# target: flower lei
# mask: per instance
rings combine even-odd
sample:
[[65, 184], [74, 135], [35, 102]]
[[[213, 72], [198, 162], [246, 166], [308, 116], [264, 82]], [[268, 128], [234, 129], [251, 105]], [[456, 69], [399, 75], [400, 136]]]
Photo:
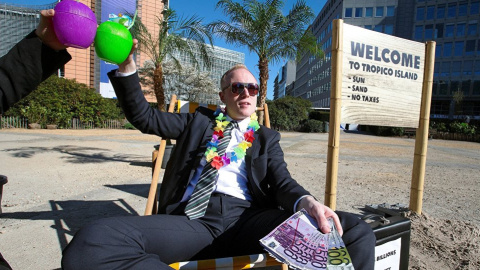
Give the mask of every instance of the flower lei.
[[214, 127], [214, 132], [211, 141], [207, 143], [207, 149], [205, 153], [206, 158], [207, 162], [211, 162], [211, 166], [218, 170], [224, 166], [228, 165], [232, 162], [236, 162], [240, 159], [244, 158], [246, 154], [246, 150], [251, 147], [254, 140], [254, 133], [260, 128], [259, 124], [257, 120], [257, 116], [254, 112], [250, 117], [250, 121], [248, 125], [247, 130], [243, 136], [244, 140], [237, 145], [232, 151], [221, 156], [218, 155], [217, 148], [221, 139], [224, 137], [223, 133], [225, 128], [231, 121], [226, 121], [226, 117], [224, 115], [225, 111], [221, 109], [217, 109], [214, 115], [216, 115], [216, 127]]

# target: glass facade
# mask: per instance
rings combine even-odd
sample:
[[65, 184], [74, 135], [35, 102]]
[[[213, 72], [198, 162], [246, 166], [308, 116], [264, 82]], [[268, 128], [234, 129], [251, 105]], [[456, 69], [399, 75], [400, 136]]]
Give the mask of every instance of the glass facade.
[[0, 3], [0, 37], [2, 37], [2, 42], [0, 42], [0, 56], [4, 55], [17, 43], [27, 35], [34, 29], [35, 29], [39, 21], [39, 11], [43, 9], [50, 9], [54, 7], [57, 1], [52, 0], [52, 4], [40, 5], [19, 5]]
[[431, 113], [436, 114], [448, 115], [455, 111], [451, 105], [452, 93], [460, 89], [471, 104], [463, 108], [470, 108], [462, 113], [480, 118], [480, 43], [480, 0], [426, 0], [422, 1], [378, 0], [366, 0], [362, 1], [346, 0], [341, 1], [328, 0], [312, 25], [312, 29], [318, 42], [322, 44], [327, 57], [320, 59], [304, 57], [297, 67], [297, 74], [294, 95], [307, 98], [312, 101], [315, 107], [329, 106], [330, 84], [331, 24], [334, 19], [341, 18], [347, 23], [368, 29], [421, 42], [432, 40], [436, 42], [433, 95]]
[[[434, 82], [431, 113], [435, 115], [445, 115], [450, 116], [456, 111], [453, 105], [446, 108], [443, 103], [451, 104], [447, 101], [452, 99], [452, 94], [460, 90], [472, 105], [462, 107], [462, 114], [476, 117], [480, 119], [480, 100], [478, 86], [474, 83], [479, 80], [480, 71], [476, 75], [476, 69], [480, 68], [480, 38], [479, 34], [480, 22], [480, 1], [476, 0], [450, 1], [439, 1], [416, 1], [415, 25], [413, 29], [413, 39], [419, 41], [435, 40], [436, 44]], [[433, 38], [431, 34], [432, 24], [434, 29]]]
[[[378, 1], [374, 0], [360, 1], [362, 2], [352, 0], [336, 1], [329, 0], [325, 5], [312, 24], [312, 30], [317, 38], [317, 42], [322, 44], [322, 48], [325, 54], [324, 59], [317, 59], [306, 55], [297, 65], [296, 79], [293, 90], [286, 94], [309, 99], [315, 108], [330, 108], [331, 68], [332, 20], [339, 18], [344, 19], [345, 23], [359, 26], [386, 34], [395, 35], [399, 32], [395, 16], [397, 16], [399, 12], [397, 0], [386, 0]], [[413, 16], [411, 11], [407, 16]], [[433, 26], [431, 31], [433, 36]]]

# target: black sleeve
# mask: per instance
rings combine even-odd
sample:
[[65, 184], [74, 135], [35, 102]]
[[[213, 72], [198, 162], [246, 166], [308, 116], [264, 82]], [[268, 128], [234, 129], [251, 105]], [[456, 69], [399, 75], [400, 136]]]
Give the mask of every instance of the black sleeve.
[[115, 76], [116, 70], [112, 70], [108, 74], [110, 80], [115, 91], [119, 103], [123, 110], [128, 121], [140, 131], [143, 133], [157, 135], [164, 138], [176, 139], [181, 136], [186, 127], [193, 117], [193, 114], [183, 114], [162, 112], [157, 109], [152, 108], [147, 102], [141, 89], [140, 80], [137, 72], [131, 75], [123, 77], [119, 77]]
[[12, 48], [7, 54], [0, 58], [0, 114], [8, 110], [8, 108], [31, 92], [44, 80], [69, 61], [72, 58], [66, 50], [56, 51], [45, 45], [41, 41], [33, 31]]

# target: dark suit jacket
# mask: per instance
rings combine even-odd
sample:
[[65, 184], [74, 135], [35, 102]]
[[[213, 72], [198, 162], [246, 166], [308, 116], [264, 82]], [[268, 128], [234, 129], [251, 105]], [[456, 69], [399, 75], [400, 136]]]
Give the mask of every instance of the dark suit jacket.
[[[206, 143], [212, 139], [214, 120], [213, 111], [202, 107], [198, 108], [195, 113], [187, 114], [177, 114], [167, 113], [151, 108], [144, 98], [139, 82], [138, 73], [127, 77], [115, 77], [113, 70], [109, 75], [119, 101], [129, 121], [142, 132], [176, 140], [176, 147], [169, 160], [161, 187], [159, 203], [159, 213], [170, 213], [175, 209], [182, 197], [188, 184], [206, 149]], [[294, 204], [300, 196], [310, 194], [293, 179], [292, 179], [285, 162], [283, 152], [279, 144], [280, 133], [262, 126], [255, 134], [255, 139], [251, 147], [247, 150], [247, 154], [245, 159], [248, 176], [248, 186], [256, 204], [262, 207], [281, 207], [292, 212]]]
[[17, 44], [4, 56], [0, 58], [0, 114], [6, 111], [11, 106], [22, 98], [26, 96], [32, 91], [44, 80], [69, 61], [71, 57], [65, 49], [57, 52], [42, 43], [33, 31], [24, 39]]

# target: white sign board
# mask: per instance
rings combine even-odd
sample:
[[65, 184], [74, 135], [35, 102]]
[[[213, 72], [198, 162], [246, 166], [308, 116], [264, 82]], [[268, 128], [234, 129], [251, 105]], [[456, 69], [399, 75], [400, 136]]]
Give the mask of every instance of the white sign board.
[[401, 247], [401, 238], [397, 239], [375, 247], [375, 270], [399, 270], [400, 263]]
[[341, 122], [370, 125], [418, 128], [422, 93], [422, 87], [424, 74], [425, 54], [425, 44], [396, 37], [343, 23], [343, 62]]

